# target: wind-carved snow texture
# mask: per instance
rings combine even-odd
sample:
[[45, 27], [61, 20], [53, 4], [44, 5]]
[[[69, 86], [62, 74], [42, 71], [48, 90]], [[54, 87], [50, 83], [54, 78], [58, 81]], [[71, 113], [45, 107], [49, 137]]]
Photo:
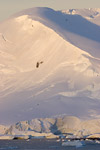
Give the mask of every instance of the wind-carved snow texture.
[[66, 10], [68, 11], [55, 11], [49, 8], [33, 8], [21, 12], [11, 17], [11, 18], [0, 24], [0, 124], [11, 124], [19, 121], [26, 120], [30, 120], [34, 118], [41, 118], [68, 115], [74, 116], [78, 117], [82, 119], [96, 119], [100, 118], [100, 26], [99, 22], [100, 18], [100, 9]]

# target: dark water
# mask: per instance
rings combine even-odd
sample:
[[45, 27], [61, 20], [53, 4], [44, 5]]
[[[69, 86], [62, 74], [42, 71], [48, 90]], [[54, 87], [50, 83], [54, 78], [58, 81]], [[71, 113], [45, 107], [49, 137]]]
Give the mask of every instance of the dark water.
[[61, 142], [57, 142], [56, 140], [49, 140], [41, 139], [38, 139], [34, 140], [28, 140], [30, 141], [24, 140], [0, 140], [0, 150], [78, 150], [76, 149], [81, 150], [100, 150], [100, 144], [96, 144], [92, 142], [93, 143], [86, 142], [84, 146], [82, 147], [77, 148], [75, 147], [71, 147], [67, 146], [67, 147], [62, 146]]

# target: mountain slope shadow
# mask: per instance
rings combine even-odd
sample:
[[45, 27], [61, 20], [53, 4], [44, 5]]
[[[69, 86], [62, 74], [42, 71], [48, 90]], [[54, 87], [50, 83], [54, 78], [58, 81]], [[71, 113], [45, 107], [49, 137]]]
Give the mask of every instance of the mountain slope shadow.
[[[69, 42], [87, 52], [88, 52], [95, 57], [99, 57], [100, 55], [100, 49], [99, 51], [100, 43], [100, 26], [97, 25], [91, 22], [90, 22], [86, 19], [79, 15], [74, 15], [62, 13], [61, 11], [54, 11], [53, 9], [47, 8], [31, 8], [33, 9], [26, 10], [23, 14], [27, 13], [29, 16], [29, 17], [42, 23], [55, 31], [62, 37]], [[95, 49], [95, 53], [94, 51]]]

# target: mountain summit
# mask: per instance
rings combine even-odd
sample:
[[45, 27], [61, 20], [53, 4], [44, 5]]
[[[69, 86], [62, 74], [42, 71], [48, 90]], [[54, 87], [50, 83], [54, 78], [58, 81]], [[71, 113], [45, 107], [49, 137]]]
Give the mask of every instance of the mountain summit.
[[49, 8], [30, 8], [32, 9], [25, 10], [12, 16], [12, 17], [5, 21], [0, 24], [0, 91], [0, 124], [10, 124], [15, 122], [34, 118], [45, 117], [52, 117], [62, 115], [70, 115], [78, 117], [83, 119], [92, 118], [100, 118], [100, 50], [100, 27], [99, 23], [100, 17], [100, 9], [89, 9], [77, 10], [55, 11]]

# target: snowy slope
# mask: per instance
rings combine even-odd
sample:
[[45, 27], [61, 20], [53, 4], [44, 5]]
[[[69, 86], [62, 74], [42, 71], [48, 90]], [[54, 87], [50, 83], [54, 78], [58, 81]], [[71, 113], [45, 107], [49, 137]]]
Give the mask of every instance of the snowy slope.
[[75, 15], [79, 15], [92, 22], [97, 25], [100, 25], [100, 20], [99, 22], [100, 16], [100, 8], [91, 8], [87, 9], [75, 9], [63, 10], [62, 12], [66, 14]]
[[0, 135], [6, 134], [5, 133], [6, 131], [9, 127], [1, 125], [0, 126]]
[[[10, 124], [19, 121], [42, 117], [49, 117], [61, 115], [71, 115], [86, 119], [87, 118], [100, 118], [100, 50], [100, 28], [99, 24], [95, 24], [87, 18], [90, 14], [94, 14], [89, 10], [82, 10], [87, 14], [82, 13], [81, 10], [77, 10], [77, 13], [71, 14], [69, 12], [70, 10], [62, 12], [53, 10], [48, 8], [34, 8], [27, 10], [25, 10], [11, 17], [11, 18], [0, 24], [0, 91], [0, 124]], [[98, 17], [100, 13], [98, 10], [98, 15]], [[96, 12], [97, 10], [91, 10]], [[99, 17], [98, 20], [99, 23]]]

